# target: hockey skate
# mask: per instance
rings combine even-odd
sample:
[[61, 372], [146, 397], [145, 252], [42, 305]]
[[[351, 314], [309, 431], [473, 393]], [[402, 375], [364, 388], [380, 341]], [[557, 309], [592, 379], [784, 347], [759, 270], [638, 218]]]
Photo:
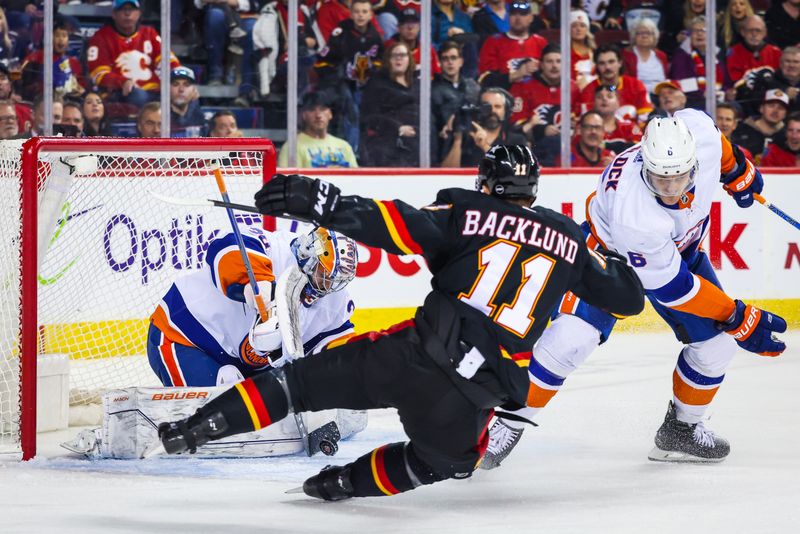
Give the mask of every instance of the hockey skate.
[[695, 424], [690, 424], [677, 420], [674, 403], [670, 401], [668, 409], [664, 422], [658, 430], [655, 437], [655, 446], [648, 455], [650, 460], [665, 462], [714, 463], [721, 462], [730, 453], [730, 446], [727, 440], [714, 434], [711, 430], [705, 427], [702, 421]]
[[320, 499], [330, 501], [337, 501], [347, 499], [353, 497], [354, 490], [350, 478], [350, 466], [335, 466], [329, 465], [324, 468], [316, 475], [312, 476], [303, 483], [302, 490], [306, 495]]
[[501, 463], [511, 452], [521, 438], [524, 428], [516, 429], [508, 425], [498, 418], [490, 428], [489, 432], [490, 438], [489, 444], [479, 467], [485, 470], [490, 470], [499, 467]]
[[158, 428], [158, 436], [165, 451], [169, 454], [178, 454], [188, 452], [192, 454], [196, 452], [197, 447], [202, 446], [216, 436], [220, 435], [228, 429], [228, 424], [221, 412], [217, 412], [198, 420], [198, 414], [179, 421], [160, 424]]

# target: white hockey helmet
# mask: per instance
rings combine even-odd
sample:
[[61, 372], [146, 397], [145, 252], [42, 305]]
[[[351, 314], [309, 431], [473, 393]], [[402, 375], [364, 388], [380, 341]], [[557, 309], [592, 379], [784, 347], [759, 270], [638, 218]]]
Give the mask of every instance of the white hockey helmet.
[[298, 237], [293, 240], [291, 246], [299, 266], [308, 278], [310, 287], [315, 296], [319, 296], [341, 290], [354, 279], [358, 263], [357, 245], [354, 240], [339, 233], [334, 232], [322, 227], [318, 227], [307, 234]]
[[647, 126], [641, 142], [641, 150], [645, 182], [650, 190], [656, 195], [671, 197], [680, 196], [690, 189], [693, 185], [698, 166], [696, 156], [696, 146], [694, 138], [684, 121], [677, 117], [658, 117], [651, 120]]

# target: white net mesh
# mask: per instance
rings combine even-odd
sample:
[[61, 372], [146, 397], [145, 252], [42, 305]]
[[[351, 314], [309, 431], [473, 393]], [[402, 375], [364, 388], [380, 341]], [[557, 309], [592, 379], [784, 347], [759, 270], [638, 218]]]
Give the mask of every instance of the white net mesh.
[[[159, 384], [149, 366], [145, 349], [148, 318], [176, 275], [201, 267], [209, 241], [231, 227], [224, 209], [170, 204], [155, 199], [148, 191], [176, 198], [221, 198], [209, 166], [212, 160], [220, 161], [232, 201], [249, 205], [263, 178], [263, 153], [258, 151], [232, 152], [236, 148], [220, 146], [213, 152], [196, 150], [149, 153], [144, 149], [132, 153], [108, 152], [100, 141], [92, 141], [86, 152], [41, 152], [38, 163], [40, 264], [38, 278], [38, 355], [68, 354], [70, 359], [70, 405], [96, 402], [101, 392], [110, 388]], [[0, 174], [3, 207], [0, 211], [0, 267], [3, 273], [0, 346], [0, 450], [17, 447], [19, 416], [19, 359], [18, 346], [20, 296], [19, 275], [19, 176], [20, 144], [4, 144], [0, 148]], [[262, 224], [259, 216], [236, 213], [244, 224]], [[72, 172], [59, 160], [68, 162], [77, 170]]]

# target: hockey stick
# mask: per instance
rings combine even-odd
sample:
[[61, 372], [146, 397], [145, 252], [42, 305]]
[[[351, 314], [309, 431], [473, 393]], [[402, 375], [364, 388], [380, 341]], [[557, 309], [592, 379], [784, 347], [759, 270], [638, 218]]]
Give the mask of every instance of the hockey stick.
[[185, 198], [174, 197], [162, 194], [152, 190], [148, 190], [148, 193], [155, 198], [163, 202], [176, 205], [203, 207], [223, 207], [246, 212], [259, 214], [259, 212], [255, 207], [242, 204], [221, 201], [213, 199]]
[[[214, 162], [211, 166], [217, 185], [223, 200], [229, 206], [225, 206], [243, 261], [259, 312], [264, 321], [268, 316], [266, 306], [259, 290], [249, 258], [246, 251], [242, 235], [235, 220], [227, 190], [218, 162]], [[295, 302], [285, 302], [278, 306], [279, 328], [281, 333], [282, 343], [289, 341], [289, 345], [284, 347], [284, 350], [293, 350], [287, 354], [290, 360], [304, 355], [299, 330], [299, 323], [297, 319], [297, 310], [291, 306], [299, 301], [299, 293]], [[305, 424], [300, 414], [292, 411], [306, 454], [311, 457], [312, 453], [309, 447], [308, 434]], [[284, 284], [284, 292], [278, 298], [287, 298], [294, 292]], [[288, 320], [288, 326], [280, 324], [281, 319]], [[289, 275], [280, 277], [288, 281]], [[289, 312], [294, 309], [294, 313]]]
[[776, 214], [797, 229], [800, 229], [800, 222], [797, 221], [770, 202], [766, 200], [763, 196], [757, 193], [754, 193], [754, 198], [760, 203]]

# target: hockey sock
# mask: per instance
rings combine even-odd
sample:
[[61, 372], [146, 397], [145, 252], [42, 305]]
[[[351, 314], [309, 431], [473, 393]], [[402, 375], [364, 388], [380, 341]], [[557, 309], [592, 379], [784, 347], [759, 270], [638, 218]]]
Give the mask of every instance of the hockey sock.
[[[272, 372], [265, 372], [251, 379], [244, 380], [201, 407], [193, 418], [201, 419], [217, 412], [222, 413], [228, 425], [228, 429], [213, 438], [218, 439], [244, 432], [258, 430], [284, 418], [288, 415], [289, 408], [287, 395], [279, 381]], [[192, 420], [188, 422], [191, 427]]]
[[694, 368], [685, 356], [685, 351], [681, 351], [673, 376], [673, 393], [677, 417], [681, 421], [693, 424], [701, 420], [708, 406], [712, 401], [724, 378], [724, 374], [717, 377], [708, 376]]
[[351, 465], [350, 480], [353, 487], [353, 496], [360, 497], [392, 495], [411, 490], [421, 485], [431, 484], [444, 479], [418, 458], [414, 451], [413, 446], [409, 443], [393, 443], [378, 448], [359, 458]]
[[528, 372], [530, 383], [526, 405], [530, 408], [526, 413], [526, 417], [530, 419], [538, 413], [553, 398], [563, 385], [565, 378], [556, 375], [549, 371], [537, 361], [536, 357], [532, 357], [530, 363]]

